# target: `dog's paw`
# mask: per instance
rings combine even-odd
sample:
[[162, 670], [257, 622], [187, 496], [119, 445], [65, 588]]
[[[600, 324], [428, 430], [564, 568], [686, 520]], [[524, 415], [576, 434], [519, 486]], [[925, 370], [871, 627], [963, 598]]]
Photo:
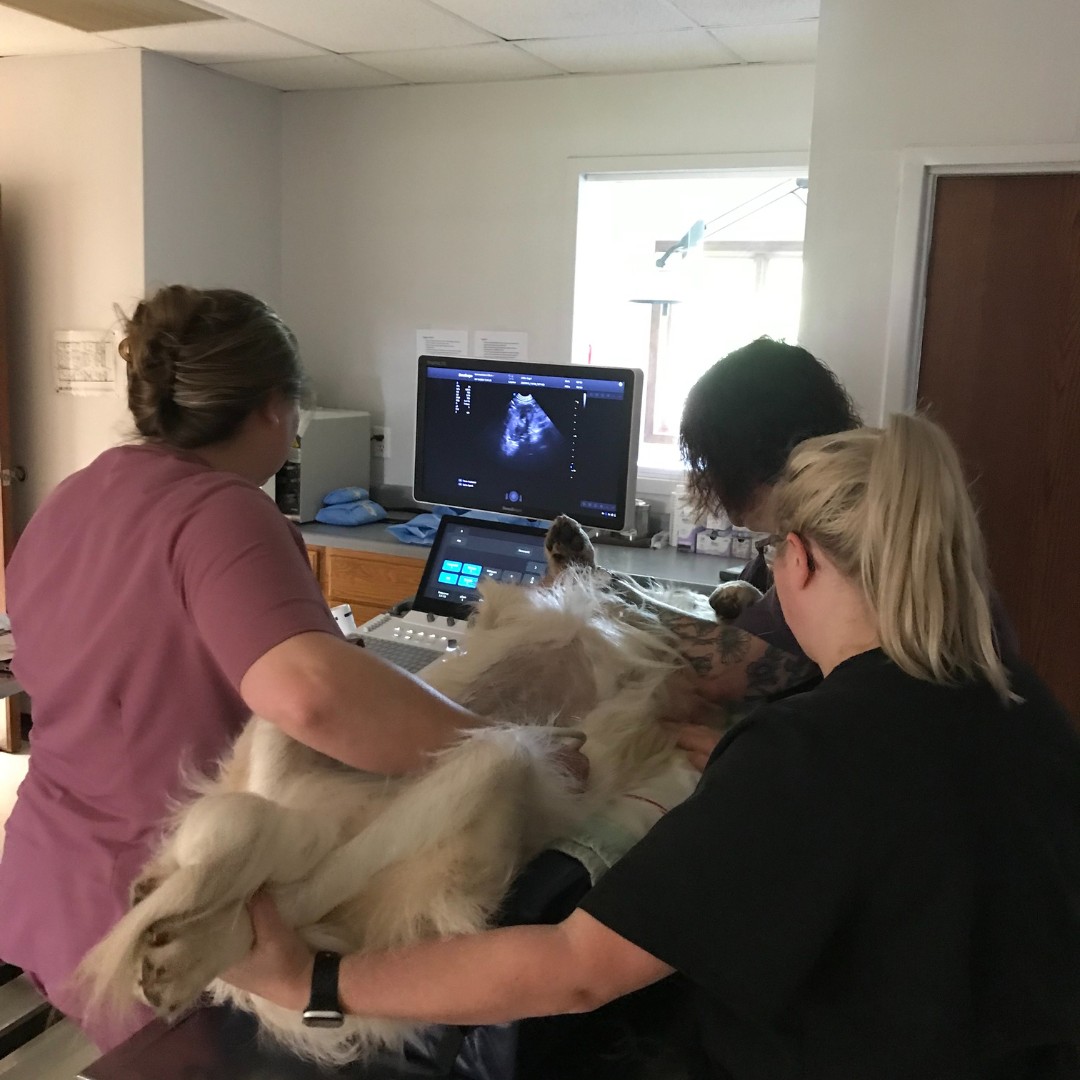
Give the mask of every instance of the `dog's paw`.
[[545, 537], [545, 548], [549, 571], [553, 577], [568, 566], [572, 565], [590, 568], [595, 567], [595, 550], [585, 531], [577, 521], [566, 515], [559, 515], [552, 523]]
[[134, 907], [143, 901], [157, 889], [178, 867], [175, 861], [165, 858], [158, 858], [148, 864], [133, 882], [129, 891], [129, 906]]
[[159, 887], [161, 879], [155, 876], [144, 874], [132, 883], [129, 894], [129, 907], [135, 907], [144, 900]]
[[250, 920], [242, 905], [234, 904], [223, 910], [197, 918], [170, 917], [153, 923], [143, 934], [137, 959], [138, 971], [138, 996], [163, 1019], [171, 1021], [192, 1006], [215, 978], [249, 952], [253, 939]]
[[708, 598], [708, 602], [720, 621], [729, 622], [738, 617], [742, 612], [762, 598], [762, 594], [755, 586], [743, 581], [726, 582], [718, 586]]

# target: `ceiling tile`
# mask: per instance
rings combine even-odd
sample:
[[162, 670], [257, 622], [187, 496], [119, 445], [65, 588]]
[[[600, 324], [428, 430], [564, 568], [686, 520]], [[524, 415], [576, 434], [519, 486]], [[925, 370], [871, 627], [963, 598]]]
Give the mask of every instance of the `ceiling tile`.
[[107, 50], [119, 47], [94, 35], [61, 25], [52, 21], [9, 8], [0, 6], [0, 56], [39, 55], [56, 55]]
[[680, 13], [666, 0], [436, 0], [440, 6], [489, 31], [509, 40], [545, 38], [566, 38], [596, 35], [683, 29], [693, 27], [692, 21]]
[[390, 75], [344, 57], [324, 54], [320, 56], [281, 60], [266, 60], [210, 65], [213, 69], [239, 78], [288, 91], [326, 89], [347, 89], [391, 85], [402, 81]]
[[318, 48], [246, 22], [230, 20], [185, 24], [110, 32], [101, 36], [126, 46], [139, 47], [172, 55], [195, 63], [212, 64], [264, 59], [280, 59], [324, 55]]
[[820, 0], [672, 0], [675, 6], [702, 26], [752, 26], [795, 22], [819, 18]]
[[740, 58], [722, 46], [704, 30], [685, 30], [650, 34], [601, 36], [585, 38], [551, 39], [516, 43], [518, 47], [565, 71], [573, 73], [601, 73], [644, 72], [706, 67], [740, 62]]
[[215, 0], [216, 7], [338, 53], [389, 51], [475, 44], [494, 40], [492, 35], [470, 25], [427, 0], [267, 0]]
[[509, 44], [495, 43], [444, 49], [418, 50], [359, 54], [363, 62], [388, 72], [406, 81], [419, 83], [480, 82], [530, 78], [563, 74], [560, 70]]
[[713, 29], [709, 31], [721, 44], [749, 62], [778, 63], [806, 62], [816, 60], [818, 22], [802, 22], [783, 25]]

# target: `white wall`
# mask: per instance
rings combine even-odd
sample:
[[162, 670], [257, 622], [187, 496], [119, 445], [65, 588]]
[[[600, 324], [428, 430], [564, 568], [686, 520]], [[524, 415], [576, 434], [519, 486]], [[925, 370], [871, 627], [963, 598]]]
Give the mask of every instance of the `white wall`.
[[114, 324], [113, 304], [140, 294], [143, 284], [143, 191], [139, 53], [118, 51], [54, 58], [11, 58], [0, 60], [0, 158], [13, 436], [13, 462], [25, 466], [29, 479], [14, 489], [16, 527], [23, 526], [31, 510], [60, 479], [84, 465], [126, 431], [126, 402], [120, 394], [99, 398], [60, 397], [54, 391], [51, 344], [55, 330], [106, 330]]
[[114, 303], [129, 310], [147, 288], [173, 281], [244, 288], [279, 304], [281, 291], [281, 94], [159, 55], [126, 49], [80, 56], [0, 59], [0, 188], [2, 192], [14, 462], [27, 468], [27, 482], [14, 488], [16, 528], [21, 528], [42, 499], [62, 479], [132, 431], [123, 392], [99, 398], [60, 397], [54, 391], [51, 346], [56, 329], [105, 330], [115, 325]]
[[415, 397], [415, 330], [422, 327], [526, 330], [532, 359], [564, 362], [570, 355], [576, 197], [572, 157], [677, 156], [807, 150], [814, 72], [812, 66], [742, 66], [706, 71], [476, 85], [397, 88], [288, 94], [284, 102], [283, 241], [283, 311], [299, 338], [324, 405], [370, 408], [392, 428], [392, 457], [386, 464], [386, 483], [410, 484]]
[[1012, 147], [1080, 143], [1080, 4], [1073, 0], [965, 0], [961, 3], [921, 0], [822, 0], [810, 165], [802, 342], [834, 367], [858, 399], [868, 421], [880, 418], [889, 292], [892, 274], [902, 151], [908, 147]]
[[225, 286], [247, 290], [277, 306], [280, 297], [281, 217], [281, 93], [154, 53], [143, 53], [143, 117], [145, 236], [145, 272], [147, 288], [178, 282], [204, 287]]

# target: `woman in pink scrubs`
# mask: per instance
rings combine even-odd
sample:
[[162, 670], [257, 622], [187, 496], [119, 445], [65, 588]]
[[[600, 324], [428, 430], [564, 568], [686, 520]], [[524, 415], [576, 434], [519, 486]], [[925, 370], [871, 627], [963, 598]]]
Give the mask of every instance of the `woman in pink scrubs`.
[[[169, 286], [137, 306], [120, 349], [128, 364], [128, 397], [139, 438], [106, 451], [59, 486], [38, 510], [22, 536], [8, 570], [8, 606], [18, 651], [13, 670], [32, 698], [34, 723], [30, 766], [8, 826], [0, 875], [0, 957], [27, 970], [55, 1006], [81, 1024], [81, 1004], [66, 983], [83, 955], [127, 909], [129, 886], [145, 861], [171, 802], [184, 793], [181, 770], [208, 770], [255, 711], [300, 741], [353, 766], [383, 773], [407, 772], [476, 718], [418, 682], [348, 644], [340, 635], [310, 569], [300, 535], [259, 488], [283, 463], [297, 430], [303, 375], [295, 338], [272, 310], [244, 292]], [[104, 1050], [150, 1019], [149, 1011], [124, 1029], [83, 1025]]]

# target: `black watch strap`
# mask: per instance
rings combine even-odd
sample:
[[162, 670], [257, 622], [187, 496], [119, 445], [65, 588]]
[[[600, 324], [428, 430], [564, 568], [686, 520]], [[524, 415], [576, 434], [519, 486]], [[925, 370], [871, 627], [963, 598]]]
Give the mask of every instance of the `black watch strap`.
[[313, 964], [311, 994], [309, 1002], [302, 1015], [303, 1025], [311, 1027], [341, 1027], [344, 1021], [344, 1017], [339, 998], [338, 983], [341, 954], [330, 951], [319, 951], [315, 955]]

